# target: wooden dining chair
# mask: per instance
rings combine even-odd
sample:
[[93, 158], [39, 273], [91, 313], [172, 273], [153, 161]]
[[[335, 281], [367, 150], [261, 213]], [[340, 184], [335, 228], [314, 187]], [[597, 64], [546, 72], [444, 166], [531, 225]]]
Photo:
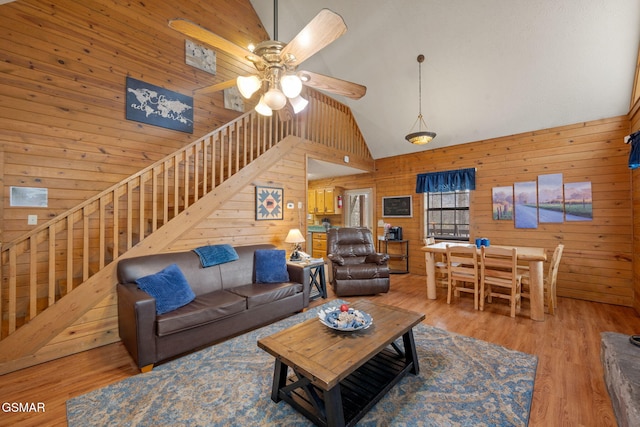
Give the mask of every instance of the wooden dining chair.
[[[474, 246], [470, 245], [468, 246], [447, 246], [446, 250], [448, 273], [448, 286], [447, 303], [450, 304], [453, 290], [454, 296], [458, 297], [460, 292], [472, 293], [474, 297], [474, 309], [479, 309], [479, 288], [478, 261], [477, 250]], [[472, 287], [463, 286], [465, 283], [474, 286]]]
[[517, 248], [485, 247], [481, 247], [480, 264], [480, 273], [481, 277], [480, 294], [480, 309], [484, 310], [484, 303], [485, 297], [489, 303], [495, 297], [508, 300], [510, 305], [510, 316], [515, 318], [516, 310], [520, 307], [521, 289], [521, 275], [518, 270], [517, 259]]
[[[550, 314], [554, 315], [557, 307], [556, 282], [560, 261], [563, 253], [564, 245], [562, 244], [558, 244], [554, 251], [553, 255], [548, 268], [547, 275], [543, 278], [544, 298], [544, 303], [549, 313]], [[530, 278], [528, 269], [525, 269], [522, 273], [522, 298], [530, 299]]]
[[[435, 254], [435, 256], [439, 256], [440, 260], [436, 260], [434, 265], [435, 271], [435, 281], [442, 287], [448, 287], [448, 265], [446, 259], [446, 254]], [[425, 246], [427, 246], [435, 244], [435, 237], [428, 237], [424, 239]]]

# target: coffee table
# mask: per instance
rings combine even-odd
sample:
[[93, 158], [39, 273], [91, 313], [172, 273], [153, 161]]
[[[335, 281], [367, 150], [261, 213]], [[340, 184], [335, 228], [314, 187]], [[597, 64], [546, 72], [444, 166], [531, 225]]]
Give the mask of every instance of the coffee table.
[[[374, 323], [367, 329], [350, 332], [337, 331], [323, 325], [316, 317], [259, 340], [258, 346], [276, 358], [271, 396], [274, 402], [284, 400], [317, 425], [326, 426], [352, 426], [404, 376], [409, 372], [415, 375], [419, 374], [419, 366], [412, 328], [426, 317], [422, 314], [366, 300], [359, 300], [349, 306], [371, 314]], [[404, 349], [394, 341], [401, 337]]]

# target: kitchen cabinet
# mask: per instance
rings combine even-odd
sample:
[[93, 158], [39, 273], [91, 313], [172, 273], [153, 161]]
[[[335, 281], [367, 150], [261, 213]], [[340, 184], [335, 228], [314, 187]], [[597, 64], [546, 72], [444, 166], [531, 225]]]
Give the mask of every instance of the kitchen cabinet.
[[342, 201], [343, 193], [342, 188], [333, 187], [331, 188], [321, 188], [310, 190], [308, 190], [308, 212], [311, 214], [321, 215], [326, 214], [342, 214]]
[[312, 258], [326, 258], [327, 250], [327, 245], [326, 232], [312, 232]]

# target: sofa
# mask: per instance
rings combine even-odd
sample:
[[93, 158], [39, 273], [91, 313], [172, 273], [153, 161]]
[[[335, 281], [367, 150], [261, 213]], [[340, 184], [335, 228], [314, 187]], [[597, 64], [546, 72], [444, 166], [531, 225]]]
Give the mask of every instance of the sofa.
[[[309, 305], [309, 286], [302, 267], [286, 264], [285, 251], [279, 251], [272, 245], [255, 245], [231, 248], [238, 259], [204, 267], [204, 261], [199, 254], [193, 251], [175, 252], [128, 258], [119, 261], [117, 267], [118, 322], [120, 338], [142, 373], [150, 371], [155, 364], [181, 354], [194, 350], [301, 311]], [[257, 258], [266, 254], [279, 256], [278, 269], [286, 269], [285, 278], [276, 278], [276, 283], [256, 283], [257, 272], [264, 276], [265, 264], [261, 260], [259, 272]], [[167, 312], [160, 312], [160, 299], [165, 307], [163, 289], [186, 281], [186, 286], [178, 292], [171, 289], [170, 295], [190, 294], [191, 301], [178, 307], [169, 307]], [[162, 275], [165, 280], [154, 288], [145, 287], [149, 292], [140, 289], [143, 284], [147, 287], [149, 278], [156, 278]], [[178, 279], [170, 274], [181, 274]], [[157, 299], [151, 296], [148, 292], [157, 295]]]
[[355, 228], [332, 228], [327, 231], [327, 256], [331, 262], [331, 269], [332, 275], [331, 284], [336, 296], [372, 295], [388, 292], [390, 287], [390, 273], [388, 265], [389, 255], [376, 252], [375, 246], [371, 230], [363, 227]]

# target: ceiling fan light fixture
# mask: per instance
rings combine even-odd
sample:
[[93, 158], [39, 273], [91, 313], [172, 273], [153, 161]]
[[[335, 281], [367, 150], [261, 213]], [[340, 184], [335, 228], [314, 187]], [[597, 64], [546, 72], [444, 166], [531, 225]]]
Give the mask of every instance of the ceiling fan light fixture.
[[272, 109], [266, 104], [264, 100], [264, 96], [261, 96], [258, 104], [256, 105], [255, 110], [257, 112], [261, 115], [266, 116], [272, 116]]
[[256, 75], [252, 75], [247, 77], [243, 76], [237, 76], [236, 83], [238, 88], [241, 94], [244, 98], [249, 99], [262, 85], [260, 78]]
[[298, 96], [294, 98], [290, 98], [289, 100], [293, 108], [295, 114], [305, 109], [308, 104], [308, 100], [304, 99], [302, 96], [298, 95]]
[[302, 82], [298, 76], [294, 74], [285, 74], [282, 78], [280, 82], [283, 92], [286, 97], [291, 99], [299, 96], [302, 90]]
[[[409, 134], [405, 136], [405, 139], [411, 143], [417, 145], [424, 145], [432, 141], [435, 137], [437, 133], [427, 130], [423, 130], [423, 128], [428, 129], [422, 114], [421, 73], [421, 65], [425, 58], [421, 53], [417, 58], [419, 66], [419, 112], [418, 117]], [[412, 130], [416, 127], [416, 123], [419, 127], [417, 133]]]

